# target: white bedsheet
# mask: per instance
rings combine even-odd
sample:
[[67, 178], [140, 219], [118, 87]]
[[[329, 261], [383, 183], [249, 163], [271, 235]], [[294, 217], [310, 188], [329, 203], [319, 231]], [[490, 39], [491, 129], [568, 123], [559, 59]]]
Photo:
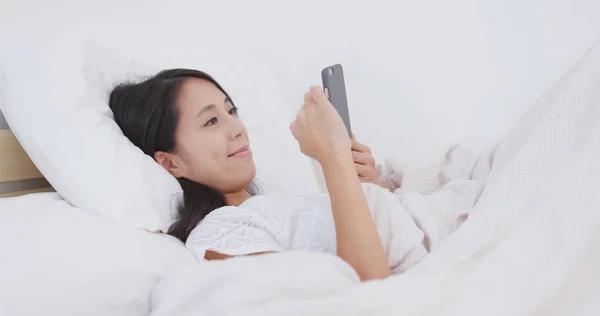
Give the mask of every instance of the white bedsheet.
[[383, 280], [360, 284], [352, 270], [338, 258], [322, 254], [289, 253], [236, 259], [202, 264], [166, 277], [154, 288], [152, 300], [153, 315], [467, 315], [595, 315], [600, 309], [600, 270], [600, 185], [600, 41], [588, 53], [585, 58], [557, 83], [524, 115], [499, 143], [493, 155], [493, 165], [484, 189], [466, 222], [414, 268], [403, 274]]
[[180, 242], [169, 236], [154, 234], [112, 222], [72, 206], [63, 200], [58, 193], [40, 193], [13, 198], [0, 198], [0, 316], [35, 316], [39, 315], [134, 316], [148, 315], [150, 311], [150, 294], [154, 286], [167, 272], [185, 265], [196, 265], [195, 257]]

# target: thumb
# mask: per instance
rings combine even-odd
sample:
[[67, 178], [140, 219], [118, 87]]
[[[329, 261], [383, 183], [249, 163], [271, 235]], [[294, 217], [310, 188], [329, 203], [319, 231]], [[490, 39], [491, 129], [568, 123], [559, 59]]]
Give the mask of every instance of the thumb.
[[316, 104], [325, 104], [329, 101], [326, 94], [325, 93], [321, 87], [317, 86], [314, 86], [310, 88], [311, 95]]

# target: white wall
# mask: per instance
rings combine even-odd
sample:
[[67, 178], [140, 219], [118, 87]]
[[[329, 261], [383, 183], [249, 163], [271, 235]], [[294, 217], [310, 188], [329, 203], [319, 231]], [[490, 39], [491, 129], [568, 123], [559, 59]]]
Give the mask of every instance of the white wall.
[[553, 1], [531, 0], [478, 1], [460, 0], [451, 1], [329, 1], [321, 5], [319, 1], [298, 1], [294, 6], [281, 4], [276, 10], [283, 13], [276, 18], [273, 25], [263, 22], [272, 18], [258, 7], [244, 9], [245, 14], [262, 23], [254, 30], [273, 37], [272, 46], [264, 56], [264, 45], [256, 43], [255, 56], [266, 64], [277, 62], [280, 66], [276, 71], [289, 82], [285, 87], [298, 99], [308, 83], [319, 83], [319, 68], [338, 61], [345, 65], [353, 123], [357, 136], [373, 147], [378, 157], [384, 157], [412, 150], [421, 150], [457, 139], [489, 136], [503, 132], [509, 125], [545, 88], [574, 62], [600, 33], [600, 0]]
[[[310, 84], [320, 84], [319, 70], [324, 66], [341, 61], [345, 68], [353, 125], [358, 138], [372, 147], [378, 158], [400, 154], [409, 155], [462, 138], [480, 138], [501, 133], [544, 89], [576, 60], [600, 33], [600, 0], [486, 0], [359, 1], [353, 0], [322, 1], [314, 0], [292, 1], [277, 0], [229, 1], [20, 1], [0, 0], [0, 23], [16, 32], [34, 32], [48, 28], [38, 19], [26, 20], [34, 12], [57, 25], [71, 21], [93, 21], [108, 27], [113, 19], [144, 16], [155, 29], [160, 28], [160, 17], [164, 14], [177, 14], [197, 28], [197, 36], [186, 40], [204, 42], [209, 50], [227, 49], [246, 56], [275, 75], [290, 104], [300, 105], [303, 93]], [[133, 24], [125, 32], [144, 32], [147, 25]], [[62, 27], [77, 28], [76, 24]]]

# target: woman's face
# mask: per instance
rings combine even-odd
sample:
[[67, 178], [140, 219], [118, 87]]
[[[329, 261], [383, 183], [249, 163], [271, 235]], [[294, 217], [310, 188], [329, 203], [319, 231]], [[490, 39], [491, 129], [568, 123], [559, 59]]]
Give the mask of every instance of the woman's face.
[[245, 126], [238, 118], [236, 110], [226, 95], [210, 82], [196, 78], [190, 78], [183, 83], [177, 101], [179, 116], [175, 135], [176, 141], [175, 152], [170, 155], [167, 169], [176, 177], [183, 177], [209, 186], [224, 194], [244, 190], [255, 177], [256, 170], [249, 144], [249, 140]]

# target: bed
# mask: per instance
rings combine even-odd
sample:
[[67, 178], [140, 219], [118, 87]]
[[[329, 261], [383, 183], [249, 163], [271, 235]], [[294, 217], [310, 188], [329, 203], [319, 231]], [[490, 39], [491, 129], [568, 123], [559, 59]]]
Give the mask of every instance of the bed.
[[[444, 178], [485, 176], [485, 186], [464, 223], [456, 232], [446, 236], [424, 260], [408, 272], [380, 281], [360, 283], [352, 269], [337, 256], [315, 253], [284, 253], [231, 259], [221, 262], [201, 262], [176, 239], [153, 231], [171, 222], [180, 189], [163, 170], [120, 135], [105, 101], [106, 89], [116, 82], [113, 71], [132, 68], [133, 58], [113, 58], [110, 51], [94, 49], [87, 55], [82, 34], [91, 34], [100, 27], [83, 25], [67, 35], [59, 32], [49, 23], [34, 40], [23, 35], [0, 39], [7, 47], [0, 51], [0, 105], [13, 129], [0, 131], [0, 184], [10, 187], [0, 200], [0, 314], [24, 315], [270, 315], [595, 315], [599, 309], [600, 267], [600, 204], [597, 181], [600, 177], [600, 42], [596, 43], [574, 67], [555, 83], [487, 153], [472, 157], [490, 169], [480, 173], [467, 163], [468, 172], [444, 173]], [[271, 174], [299, 180], [299, 191], [318, 189], [309, 161], [296, 158], [298, 153], [286, 135], [288, 114], [269, 88], [263, 95], [235, 83], [259, 81], [260, 72], [245, 71], [253, 76], [236, 78], [241, 66], [217, 53], [207, 64], [224, 66], [223, 77], [227, 87], [234, 87], [236, 101], [261, 100], [256, 112], [277, 115], [278, 119], [262, 123], [258, 114], [248, 117], [249, 126], [264, 140], [262, 160]], [[162, 59], [191, 64], [204, 51], [198, 47], [167, 51], [155, 32], [144, 32], [149, 46], [132, 47], [130, 37], [124, 36], [112, 45], [145, 55], [162, 67]], [[419, 166], [405, 166], [400, 160], [389, 159], [382, 167], [391, 182], [416, 180], [413, 186], [402, 183], [399, 193], [427, 201], [433, 195], [419, 191]], [[132, 22], [129, 17], [106, 26], [119, 34]], [[287, 163], [277, 168], [270, 156]], [[36, 188], [22, 189], [19, 180]], [[170, 23], [153, 24], [160, 30]], [[440, 180], [436, 171], [428, 179]], [[438, 205], [448, 196], [438, 195]]]
[[14, 197], [32, 193], [47, 192], [55, 191], [50, 185], [27, 155], [12, 132], [8, 129], [0, 130], [0, 198], [9, 197]]
[[[52, 312], [63, 315], [227, 315], [402, 315], [595, 315], [600, 307], [596, 296], [600, 288], [600, 275], [597, 271], [600, 261], [600, 201], [597, 197], [598, 161], [600, 157], [600, 41], [584, 59], [560, 80], [524, 114], [498, 144], [492, 169], [484, 190], [468, 220], [437, 249], [414, 269], [383, 281], [359, 283], [353, 270], [337, 257], [322, 254], [288, 253], [243, 258], [199, 264], [182, 245], [167, 237], [113, 223], [67, 204], [55, 193], [30, 194], [16, 198], [0, 199], [0, 231], [12, 238], [0, 238], [0, 247], [5, 255], [0, 263], [0, 311], [8, 315], [33, 315]], [[11, 133], [5, 131], [1, 148], [16, 158], [2, 160], [3, 179], [41, 178]], [[16, 173], [10, 169], [17, 163], [29, 171]]]
[[[599, 40], [578, 63], [564, 75], [526, 111], [500, 140], [490, 156], [480, 156], [493, 162], [483, 191], [463, 225], [415, 267], [405, 273], [380, 281], [358, 284], [341, 262], [313, 256], [302, 258], [295, 254], [284, 254], [263, 258], [252, 258], [179, 271], [168, 276], [158, 284], [154, 292], [155, 307], [153, 315], [181, 315], [210, 314], [225, 309], [224, 313], [251, 315], [575, 315], [597, 315], [600, 305], [596, 295], [600, 292], [600, 275], [597, 268], [600, 262], [600, 201], [597, 192], [600, 168], [600, 42]], [[226, 302], [227, 308], [206, 303], [220, 300]], [[322, 259], [317, 269], [310, 265]], [[422, 200], [429, 200], [429, 195], [422, 195]]]
[[0, 263], [0, 315], [117, 315], [121, 316], [146, 315], [150, 314], [150, 294], [155, 283], [175, 268], [195, 264], [196, 260], [180, 243], [173, 239], [116, 224], [72, 206], [56, 193], [26, 154], [10, 130], [0, 130], [0, 187], [4, 190], [0, 197], [0, 248], [2, 252]]

